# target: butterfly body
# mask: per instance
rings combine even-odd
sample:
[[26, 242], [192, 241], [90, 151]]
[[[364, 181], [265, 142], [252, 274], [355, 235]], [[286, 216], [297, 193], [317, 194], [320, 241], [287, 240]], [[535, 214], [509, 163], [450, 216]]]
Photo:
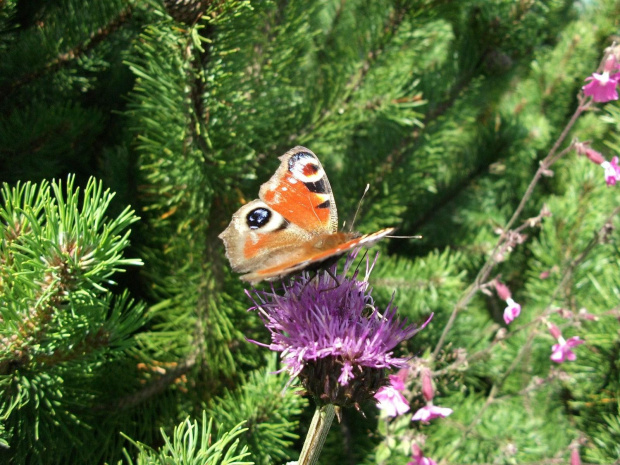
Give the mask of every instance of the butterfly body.
[[234, 214], [228, 227], [218, 236], [224, 241], [227, 256], [234, 271], [244, 273], [241, 279], [254, 283], [263, 280], [273, 280], [307, 268], [316, 268], [356, 247], [368, 246], [392, 232], [393, 228], [384, 229], [372, 234], [362, 235], [352, 232], [337, 232], [338, 220], [336, 206], [332, 191], [322, 166], [315, 154], [305, 147], [297, 146], [280, 157], [281, 163], [272, 178], [260, 187], [259, 198], [243, 206]]

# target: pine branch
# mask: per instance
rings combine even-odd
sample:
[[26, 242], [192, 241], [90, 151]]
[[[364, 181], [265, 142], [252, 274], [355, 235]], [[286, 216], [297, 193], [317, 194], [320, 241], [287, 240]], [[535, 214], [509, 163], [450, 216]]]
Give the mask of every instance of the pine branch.
[[14, 92], [24, 86], [50, 73], [54, 73], [67, 66], [82, 56], [88, 53], [100, 44], [119, 29], [132, 18], [133, 11], [133, 7], [129, 6], [123, 10], [111, 21], [94, 32], [83, 42], [66, 51], [61, 53], [42, 67], [27, 74], [20, 76], [14, 81], [7, 83], [0, 87], [0, 103]]
[[[182, 457], [183, 462], [188, 464], [223, 465], [250, 465], [254, 463], [243, 460], [250, 455], [246, 446], [239, 448], [239, 437], [246, 431], [241, 422], [227, 431], [214, 432], [212, 417], [208, 421], [204, 411], [200, 424], [196, 421], [190, 422], [189, 417], [182, 423], [175, 427], [171, 438], [168, 437], [162, 429], [161, 434], [164, 442], [159, 451], [125, 436], [140, 451], [136, 465], [166, 465], [172, 463], [178, 463]], [[129, 465], [133, 465], [133, 461], [126, 451], [125, 457]]]
[[175, 368], [166, 372], [166, 374], [157, 379], [138, 392], [132, 394], [119, 399], [112, 404], [101, 405], [93, 408], [99, 411], [115, 411], [132, 409], [138, 405], [143, 404], [164, 391], [178, 380], [188, 373], [195, 366], [197, 357], [203, 349], [200, 345], [192, 354], [183, 361], [177, 364]]

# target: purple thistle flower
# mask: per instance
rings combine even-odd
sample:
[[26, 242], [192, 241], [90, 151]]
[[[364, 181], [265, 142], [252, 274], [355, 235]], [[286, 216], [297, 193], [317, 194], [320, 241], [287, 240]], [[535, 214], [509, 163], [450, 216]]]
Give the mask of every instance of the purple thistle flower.
[[324, 403], [333, 403], [341, 406], [356, 405], [369, 398], [382, 386], [386, 384], [384, 369], [392, 367], [405, 368], [407, 359], [393, 356], [393, 349], [400, 343], [410, 338], [427, 325], [432, 316], [420, 327], [396, 318], [397, 307], [390, 302], [384, 312], [380, 313], [374, 304], [368, 279], [374, 265], [366, 261], [366, 273], [362, 280], [357, 279], [360, 270], [355, 271], [351, 278], [345, 277], [358, 253], [353, 253], [346, 260], [343, 272], [338, 275], [336, 265], [313, 276], [306, 272], [292, 279], [282, 295], [277, 294], [272, 286], [271, 291], [254, 291], [254, 296], [248, 293], [271, 335], [272, 342], [268, 345], [250, 341], [282, 353], [282, 360], [291, 377], [299, 376], [308, 392]]

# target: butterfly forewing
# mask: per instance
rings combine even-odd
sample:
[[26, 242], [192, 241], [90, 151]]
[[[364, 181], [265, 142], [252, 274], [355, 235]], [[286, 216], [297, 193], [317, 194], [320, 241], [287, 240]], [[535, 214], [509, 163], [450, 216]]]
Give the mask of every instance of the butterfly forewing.
[[305, 230], [316, 234], [333, 233], [337, 231], [337, 210], [330, 184], [322, 166], [315, 154], [305, 147], [297, 146], [280, 157], [281, 162], [280, 166], [272, 178], [261, 186], [259, 196], [263, 201], [289, 221]]
[[[370, 246], [382, 238], [392, 233], [395, 228], [387, 228], [376, 232], [357, 237], [352, 233], [338, 233], [330, 235], [327, 239], [330, 243], [330, 247], [321, 249], [316, 247], [311, 243], [302, 244], [298, 249], [304, 251], [294, 259], [284, 261], [275, 266], [265, 268], [240, 276], [244, 280], [253, 283], [259, 282], [262, 280], [272, 280], [284, 277], [295, 272], [300, 271], [344, 254], [358, 247], [366, 247]], [[335, 243], [335, 237], [341, 243]]]

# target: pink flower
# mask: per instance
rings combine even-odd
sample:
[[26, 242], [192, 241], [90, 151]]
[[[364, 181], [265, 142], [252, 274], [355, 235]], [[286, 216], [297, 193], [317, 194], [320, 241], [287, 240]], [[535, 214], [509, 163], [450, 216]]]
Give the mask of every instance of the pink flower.
[[434, 392], [431, 375], [429, 368], [423, 368], [421, 375], [421, 380], [422, 388], [421, 388], [423, 396], [427, 401], [431, 401], [434, 396]]
[[511, 297], [511, 293], [509, 289], [506, 285], [502, 283], [498, 280], [495, 281], [495, 286], [498, 297], [503, 300], [506, 300]]
[[612, 158], [611, 162], [606, 161], [602, 162], [600, 166], [604, 168], [606, 182], [608, 186], [615, 185], [617, 181], [620, 181], [620, 167], [618, 164], [619, 158], [616, 156]]
[[431, 459], [424, 456], [420, 448], [417, 444], [412, 444], [412, 460], [406, 465], [437, 465], [435, 461]]
[[[584, 155], [593, 162], [601, 166], [604, 170], [606, 182], [608, 186], [615, 185], [620, 179], [620, 167], [618, 163], [619, 160], [617, 156], [612, 158], [611, 162], [605, 160], [602, 154], [587, 146], [588, 143], [576, 142], [575, 145], [575, 149], [579, 155]], [[620, 73], [616, 75], [620, 77]]]
[[517, 303], [511, 298], [506, 299], [507, 306], [504, 310], [503, 317], [506, 324], [510, 324], [514, 319], [520, 315], [521, 310], [521, 306]]
[[395, 417], [403, 414], [409, 411], [409, 404], [406, 398], [392, 385], [388, 386], [384, 386], [379, 389], [374, 396], [378, 402], [377, 407], [381, 410], [385, 411], [388, 416]]
[[593, 162], [599, 165], [605, 161], [604, 156], [599, 152], [593, 149], [588, 146], [589, 142], [575, 142], [575, 149], [579, 155], [585, 156]]
[[562, 337], [560, 329], [554, 324], [548, 322], [547, 325], [550, 333], [554, 338], [559, 340]]
[[558, 339], [558, 344], [552, 345], [552, 354], [550, 358], [553, 361], [557, 363], [562, 363], [566, 360], [573, 361], [576, 359], [576, 356], [572, 350], [572, 348], [584, 343], [577, 335], [566, 340], [561, 336]]
[[514, 319], [520, 315], [521, 309], [520, 304], [516, 303], [511, 297], [511, 293], [509, 289], [506, 285], [502, 283], [498, 280], [495, 281], [495, 286], [498, 297], [505, 301], [507, 305], [504, 310], [503, 317], [506, 324], [510, 324]]
[[390, 385], [402, 393], [405, 389], [405, 383], [408, 372], [408, 368], [404, 368], [399, 370], [396, 375], [389, 375]]
[[617, 73], [612, 76], [607, 73], [599, 74], [594, 72], [593, 75], [585, 79], [585, 81], [591, 81], [590, 83], [582, 87], [583, 91], [586, 96], [592, 96], [595, 102], [606, 102], [619, 99], [616, 87], [620, 78], [620, 73]]
[[428, 405], [418, 410], [412, 417], [412, 421], [420, 421], [427, 422], [433, 419], [438, 418], [444, 418], [448, 416], [453, 413], [453, 410], [449, 408], [445, 408], [432, 405]]
[[618, 67], [618, 62], [613, 54], [608, 57], [605, 63], [603, 72], [602, 74], [594, 73], [589, 77], [584, 80], [592, 82], [582, 87], [583, 91], [586, 96], [591, 96], [595, 102], [606, 102], [619, 99], [616, 87], [620, 79], [620, 73], [609, 74]]
[[585, 308], [581, 308], [578, 313], [579, 318], [580, 318], [591, 321], [598, 321], [598, 317], [595, 315], [588, 313], [586, 309]]

